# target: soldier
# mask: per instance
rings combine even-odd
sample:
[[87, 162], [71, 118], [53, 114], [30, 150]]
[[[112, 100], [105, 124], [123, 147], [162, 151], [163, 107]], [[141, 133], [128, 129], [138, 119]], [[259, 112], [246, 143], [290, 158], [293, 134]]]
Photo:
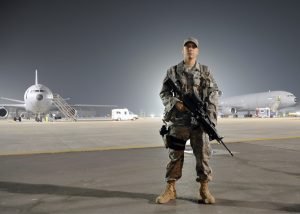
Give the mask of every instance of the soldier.
[[207, 105], [207, 112], [212, 122], [217, 125], [218, 87], [207, 66], [201, 65], [196, 61], [199, 53], [199, 45], [197, 39], [191, 37], [185, 40], [183, 44], [183, 61], [176, 65], [171, 67], [168, 71], [161, 90], [160, 96], [165, 107], [165, 121], [169, 122], [168, 145], [170, 162], [168, 163], [165, 177], [167, 184], [165, 191], [156, 198], [156, 203], [163, 204], [168, 202], [176, 198], [175, 182], [181, 178], [184, 159], [184, 153], [186, 141], [190, 138], [190, 142], [196, 161], [196, 168], [197, 176], [196, 181], [200, 183], [199, 192], [204, 204], [215, 204], [215, 199], [208, 189], [208, 182], [212, 180], [212, 171], [209, 165], [209, 159], [211, 155], [211, 150], [209, 142], [208, 135], [204, 132], [202, 127], [196, 124], [191, 115], [180, 100], [179, 96], [173, 94], [169, 86], [165, 82], [168, 78], [172, 79], [174, 83], [178, 84], [183, 93], [193, 93], [199, 98], [205, 101]]

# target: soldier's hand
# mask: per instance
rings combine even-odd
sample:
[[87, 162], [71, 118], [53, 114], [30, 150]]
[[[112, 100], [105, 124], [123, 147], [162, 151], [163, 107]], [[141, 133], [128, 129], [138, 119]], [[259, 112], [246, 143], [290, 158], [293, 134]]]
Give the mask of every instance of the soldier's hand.
[[176, 109], [181, 112], [182, 112], [186, 111], [186, 107], [184, 105], [181, 101], [178, 101], [175, 105]]

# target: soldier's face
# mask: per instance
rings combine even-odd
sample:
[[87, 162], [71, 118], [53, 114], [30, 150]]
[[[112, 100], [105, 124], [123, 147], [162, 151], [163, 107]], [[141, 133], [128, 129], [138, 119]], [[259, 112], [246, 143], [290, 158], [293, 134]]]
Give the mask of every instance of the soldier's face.
[[188, 60], [197, 59], [199, 53], [199, 49], [194, 43], [190, 42], [188, 42], [183, 48], [183, 53], [184, 59], [190, 59]]

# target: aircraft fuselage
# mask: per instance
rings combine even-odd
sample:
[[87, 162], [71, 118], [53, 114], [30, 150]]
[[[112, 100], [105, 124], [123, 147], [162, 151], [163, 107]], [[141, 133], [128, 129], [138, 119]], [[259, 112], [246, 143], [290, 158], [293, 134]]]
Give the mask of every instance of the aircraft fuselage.
[[24, 95], [24, 99], [26, 111], [29, 111], [35, 114], [43, 114], [48, 113], [52, 106], [53, 100], [53, 94], [50, 90], [50, 89], [43, 85], [39, 84], [35, 85], [33, 85], [29, 87], [26, 91]]
[[220, 99], [219, 108], [220, 108], [220, 112], [231, 113], [235, 113], [238, 111], [255, 111], [257, 107], [258, 108], [263, 108], [267, 107], [271, 109], [274, 108], [279, 109], [288, 107], [296, 105], [297, 101], [297, 99], [292, 93], [284, 91], [269, 91], [271, 92], [266, 92], [250, 94], [243, 95], [231, 97]]

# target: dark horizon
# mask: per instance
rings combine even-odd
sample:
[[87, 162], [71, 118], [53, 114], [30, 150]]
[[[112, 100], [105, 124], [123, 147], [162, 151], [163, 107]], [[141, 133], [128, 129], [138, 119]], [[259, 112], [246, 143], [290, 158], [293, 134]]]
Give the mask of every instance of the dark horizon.
[[190, 35], [199, 39], [200, 45], [199, 62], [210, 67], [224, 97], [257, 92], [280, 90], [288, 91], [300, 97], [298, 62], [300, 58], [300, 12], [300, 3], [295, 0], [281, 1], [277, 0], [225, 1], [172, 1], [172, 5], [166, 1], [93, 1], [74, 0], [55, 1], [37, 0], [17, 1], [0, 0], [0, 96], [22, 100], [26, 89], [34, 83], [35, 69], [39, 70], [39, 82], [64, 97], [71, 97], [72, 104], [105, 104], [128, 108], [135, 113], [162, 114], [163, 108], [159, 95], [162, 81], [167, 69], [182, 60], [182, 41]]

